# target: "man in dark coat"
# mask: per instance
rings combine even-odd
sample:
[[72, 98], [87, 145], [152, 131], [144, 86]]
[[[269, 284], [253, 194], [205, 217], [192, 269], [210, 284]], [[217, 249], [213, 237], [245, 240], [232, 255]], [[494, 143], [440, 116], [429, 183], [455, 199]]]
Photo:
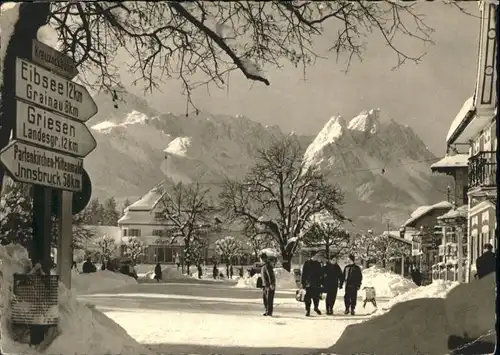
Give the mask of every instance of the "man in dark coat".
[[261, 259], [264, 264], [261, 269], [261, 273], [263, 290], [263, 301], [265, 309], [264, 316], [272, 316], [273, 312], [273, 306], [275, 293], [276, 283], [276, 278], [274, 272], [274, 266], [275, 258], [266, 254], [262, 254]]
[[355, 262], [355, 258], [353, 254], [350, 254], [348, 258], [348, 265], [344, 268], [343, 277], [345, 285], [345, 294], [344, 298], [345, 306], [345, 314], [349, 314], [349, 311], [353, 315], [355, 314], [355, 310], [357, 299], [357, 293], [361, 286], [362, 280], [362, 273], [360, 268]]
[[493, 250], [493, 246], [489, 243], [484, 245], [483, 252], [481, 256], [476, 259], [477, 278], [480, 279], [489, 274], [495, 271], [496, 265], [496, 258], [495, 253], [491, 250]]
[[324, 268], [324, 275], [323, 288], [326, 293], [326, 315], [333, 315], [333, 309], [335, 302], [338, 288], [343, 284], [343, 274], [342, 270], [338, 264], [336, 257], [332, 257], [329, 262], [327, 262]]
[[154, 270], [154, 278], [158, 281], [156, 282], [160, 282], [161, 279], [162, 281], [162, 273], [161, 264], [159, 263], [157, 263]]
[[88, 257], [82, 266], [82, 272], [85, 273], [92, 273], [97, 271], [96, 267], [92, 262], [91, 258], [89, 257]]
[[321, 315], [321, 311], [319, 309], [319, 301], [322, 287], [323, 275], [323, 268], [321, 264], [324, 258], [322, 254], [313, 252], [310, 259], [305, 262], [302, 269], [301, 283], [303, 288], [306, 292], [304, 299], [306, 311], [306, 316], [309, 317], [310, 313], [311, 303], [315, 304], [314, 305], [314, 311], [319, 315]]

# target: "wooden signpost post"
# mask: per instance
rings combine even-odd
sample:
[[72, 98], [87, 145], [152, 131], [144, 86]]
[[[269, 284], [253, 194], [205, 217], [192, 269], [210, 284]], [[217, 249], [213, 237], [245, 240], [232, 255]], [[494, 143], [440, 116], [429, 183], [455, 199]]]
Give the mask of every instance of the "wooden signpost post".
[[17, 57], [15, 63], [15, 95], [16, 121], [14, 127], [13, 141], [0, 152], [0, 161], [15, 181], [34, 184], [34, 204], [33, 208], [34, 230], [34, 249], [38, 249], [39, 258], [45, 272], [50, 272], [51, 212], [52, 188], [59, 193], [57, 267], [61, 282], [71, 288], [72, 246], [72, 194], [90, 188], [88, 179], [83, 179], [83, 158], [95, 149], [97, 144], [90, 131], [84, 123], [98, 112], [98, 108], [86, 88], [71, 81], [78, 72], [71, 58], [34, 39], [32, 45], [31, 61]]

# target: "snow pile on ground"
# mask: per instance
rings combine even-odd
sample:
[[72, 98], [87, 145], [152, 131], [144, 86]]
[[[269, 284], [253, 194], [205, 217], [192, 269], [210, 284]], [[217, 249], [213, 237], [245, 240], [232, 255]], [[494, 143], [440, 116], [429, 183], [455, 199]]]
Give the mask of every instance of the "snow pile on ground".
[[[294, 275], [282, 268], [276, 268], [274, 270], [276, 277], [276, 289], [296, 289], [297, 286]], [[252, 277], [248, 277], [240, 278], [235, 286], [239, 288], [256, 288], [257, 279], [261, 274], [256, 274]]]
[[72, 288], [77, 294], [90, 293], [95, 293], [107, 291], [129, 285], [137, 284], [137, 281], [132, 277], [119, 273], [106, 270], [102, 271], [100, 270], [94, 273], [72, 274]]
[[11, 244], [7, 246], [0, 246], [0, 285], [1, 291], [0, 295], [1, 319], [1, 331], [2, 353], [6, 354], [11, 353], [30, 355], [41, 354], [67, 354], [74, 353], [77, 348], [79, 353], [84, 353], [89, 355], [116, 354], [130, 355], [143, 354], [154, 355], [151, 351], [131, 338], [122, 327], [102, 313], [89, 306], [76, 301], [75, 294], [61, 285], [59, 289], [59, 323], [57, 329], [49, 335], [41, 346], [37, 348], [12, 340], [8, 312], [14, 273], [24, 273], [32, 267], [26, 249], [20, 246]]
[[395, 297], [391, 299], [386, 303], [383, 306], [376, 314], [384, 313], [391, 308], [396, 304], [404, 302], [411, 300], [425, 298], [445, 298], [450, 290], [459, 285], [459, 282], [454, 282], [439, 280], [435, 280], [430, 284], [426, 286], [418, 287], [410, 290]]
[[372, 266], [363, 270], [363, 276], [362, 287], [374, 287], [376, 291], [377, 297], [388, 297], [392, 298], [405, 293], [417, 287], [414, 282], [394, 273], [377, 266]]
[[[192, 279], [191, 277], [182, 273], [181, 270], [177, 270], [176, 268], [172, 267], [167, 267], [162, 269], [162, 279], [163, 281], [172, 280], [188, 280]], [[149, 271], [151, 272], [146, 273], [146, 278], [150, 279], [154, 279], [155, 274], [154, 271]]]
[[445, 298], [422, 298], [396, 304], [386, 313], [362, 323], [347, 327], [342, 335], [335, 345], [328, 349], [328, 353], [344, 354], [357, 353], [393, 354], [397, 353], [408, 354], [422, 353], [433, 354], [448, 354], [453, 349], [448, 349], [448, 340], [451, 335], [475, 339], [482, 336], [490, 334], [480, 340], [494, 342], [495, 338], [494, 330], [495, 320], [495, 274], [493, 273], [487, 277], [454, 287]]

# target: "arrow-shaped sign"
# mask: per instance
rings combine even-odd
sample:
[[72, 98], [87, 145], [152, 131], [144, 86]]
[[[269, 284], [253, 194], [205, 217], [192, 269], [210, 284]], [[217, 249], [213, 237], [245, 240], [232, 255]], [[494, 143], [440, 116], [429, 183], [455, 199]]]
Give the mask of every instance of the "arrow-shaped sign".
[[33, 40], [32, 45], [32, 58], [33, 62], [58, 74], [68, 79], [73, 79], [78, 73], [78, 71], [73, 60], [71, 58], [47, 45], [36, 40]]
[[83, 159], [69, 156], [40, 148], [29, 144], [14, 140], [0, 152], [0, 160], [13, 179], [19, 182], [28, 183], [77, 192], [82, 189], [82, 181]]
[[39, 66], [20, 58], [16, 58], [16, 97], [34, 104], [79, 121], [85, 122], [98, 112], [98, 108], [86, 88], [71, 81], [57, 75]]
[[97, 143], [90, 131], [84, 123], [75, 121], [54, 113], [52, 113], [28, 103], [17, 101], [16, 122], [15, 139], [21, 140], [30, 143], [79, 157], [85, 157], [96, 148]]

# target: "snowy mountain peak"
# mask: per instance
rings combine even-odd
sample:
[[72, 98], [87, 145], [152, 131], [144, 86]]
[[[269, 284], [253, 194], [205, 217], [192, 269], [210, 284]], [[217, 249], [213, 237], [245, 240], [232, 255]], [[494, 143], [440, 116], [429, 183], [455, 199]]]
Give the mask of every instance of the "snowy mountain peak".
[[306, 165], [313, 164], [314, 161], [317, 161], [317, 156], [326, 148], [332, 145], [335, 145], [336, 142], [342, 138], [347, 129], [346, 121], [340, 116], [333, 116], [326, 124], [316, 137], [312, 143], [308, 147], [304, 155], [304, 161]]
[[138, 124], [143, 124], [147, 122], [148, 118], [148, 116], [143, 113], [139, 112], [135, 110], [132, 110], [125, 118], [123, 125]]
[[358, 116], [355, 117], [349, 122], [348, 129], [353, 131], [368, 132], [373, 134], [377, 132], [378, 125], [380, 124], [380, 108], [375, 109], [367, 110], [361, 112]]
[[178, 156], [187, 157], [188, 149], [191, 144], [192, 138], [190, 137], [177, 137], [171, 142], [170, 143], [164, 151], [164, 152], [169, 154]]

